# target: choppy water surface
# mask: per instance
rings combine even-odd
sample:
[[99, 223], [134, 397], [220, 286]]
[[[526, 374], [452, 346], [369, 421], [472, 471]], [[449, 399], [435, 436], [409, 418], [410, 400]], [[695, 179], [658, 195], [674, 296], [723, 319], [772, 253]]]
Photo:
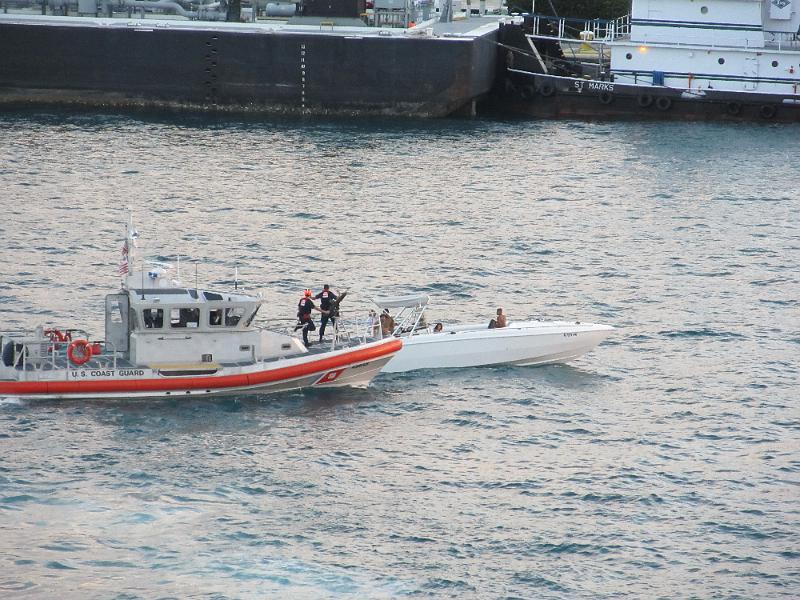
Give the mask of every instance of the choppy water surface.
[[620, 328], [601, 348], [568, 366], [456, 370], [380, 377], [369, 390], [161, 402], [32, 403], [0, 398], [0, 596], [17, 598], [262, 598], [617, 598], [622, 597], [795, 598], [800, 591], [800, 460], [798, 263], [797, 127], [461, 121], [417, 122], [200, 122], [101, 116], [17, 115], [0, 117], [0, 328], [11, 329], [45, 322], [84, 326], [101, 334], [102, 294], [114, 289], [126, 206], [132, 205], [146, 252], [166, 259], [182, 253], [183, 280], [227, 286], [237, 265], [245, 287], [265, 291], [267, 320], [291, 319], [299, 290], [329, 282], [352, 291], [352, 312], [374, 293], [426, 292], [434, 296], [440, 319], [486, 319], [502, 304], [512, 318], [535, 316], [605, 322]]

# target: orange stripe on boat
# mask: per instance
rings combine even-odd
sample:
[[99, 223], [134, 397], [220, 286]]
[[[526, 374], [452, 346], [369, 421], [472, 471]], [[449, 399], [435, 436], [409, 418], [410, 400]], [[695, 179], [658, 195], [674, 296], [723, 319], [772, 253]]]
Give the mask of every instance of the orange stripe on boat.
[[148, 391], [162, 391], [250, 387], [272, 382], [295, 379], [318, 372], [334, 369], [354, 363], [376, 359], [399, 351], [402, 347], [402, 340], [394, 339], [388, 342], [368, 348], [364, 348], [309, 363], [245, 374], [196, 377], [185, 377], [165, 379], [113, 380], [22, 382], [0, 382], [0, 395], [110, 393]]

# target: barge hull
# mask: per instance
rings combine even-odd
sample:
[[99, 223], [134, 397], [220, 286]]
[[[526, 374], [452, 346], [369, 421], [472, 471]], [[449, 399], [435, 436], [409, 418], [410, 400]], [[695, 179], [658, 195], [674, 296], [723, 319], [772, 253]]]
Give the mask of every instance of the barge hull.
[[174, 26], [174, 22], [148, 20], [128, 23], [112, 20], [71, 18], [71, 23], [0, 21], [0, 106], [54, 105], [129, 108], [169, 108], [243, 112], [358, 115], [367, 114], [441, 117], [463, 110], [490, 91], [495, 75], [494, 55], [485, 49], [492, 46], [493, 32], [469, 38], [399, 35], [346, 35], [342, 33], [279, 31], [266, 28], [211, 25]]

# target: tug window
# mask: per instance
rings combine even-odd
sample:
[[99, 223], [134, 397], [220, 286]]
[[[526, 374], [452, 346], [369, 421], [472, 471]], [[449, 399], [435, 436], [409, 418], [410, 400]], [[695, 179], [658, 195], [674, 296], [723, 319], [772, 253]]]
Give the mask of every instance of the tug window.
[[172, 308], [170, 318], [172, 328], [197, 328], [199, 324], [200, 314], [199, 308]]
[[223, 311], [220, 307], [220, 309], [211, 309], [209, 312], [209, 326], [222, 326]]
[[143, 309], [143, 317], [144, 327], [148, 329], [153, 328], [162, 328], [164, 320], [164, 313], [163, 309], [150, 308], [152, 309]]
[[238, 325], [245, 313], [245, 309], [241, 307], [234, 308], [225, 308], [225, 325], [231, 327]]

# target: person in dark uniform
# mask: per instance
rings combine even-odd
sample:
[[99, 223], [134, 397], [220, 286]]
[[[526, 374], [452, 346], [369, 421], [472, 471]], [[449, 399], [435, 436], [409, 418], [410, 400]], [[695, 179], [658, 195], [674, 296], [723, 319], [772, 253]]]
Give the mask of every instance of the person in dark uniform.
[[316, 328], [311, 315], [312, 310], [320, 311], [315, 305], [312, 299], [313, 292], [309, 289], [306, 289], [303, 296], [298, 303], [298, 308], [297, 313], [298, 323], [295, 327], [295, 331], [302, 328], [302, 334], [304, 343], [307, 348], [311, 345], [308, 339], [308, 331], [314, 331]]
[[322, 341], [327, 324], [329, 320], [333, 326], [335, 324], [335, 319], [336, 315], [332, 312], [334, 302], [337, 300], [338, 296], [331, 291], [330, 290], [330, 285], [326, 284], [323, 287], [323, 291], [317, 294], [314, 298], [320, 301], [321, 322], [319, 334], [319, 339], [321, 343]]

